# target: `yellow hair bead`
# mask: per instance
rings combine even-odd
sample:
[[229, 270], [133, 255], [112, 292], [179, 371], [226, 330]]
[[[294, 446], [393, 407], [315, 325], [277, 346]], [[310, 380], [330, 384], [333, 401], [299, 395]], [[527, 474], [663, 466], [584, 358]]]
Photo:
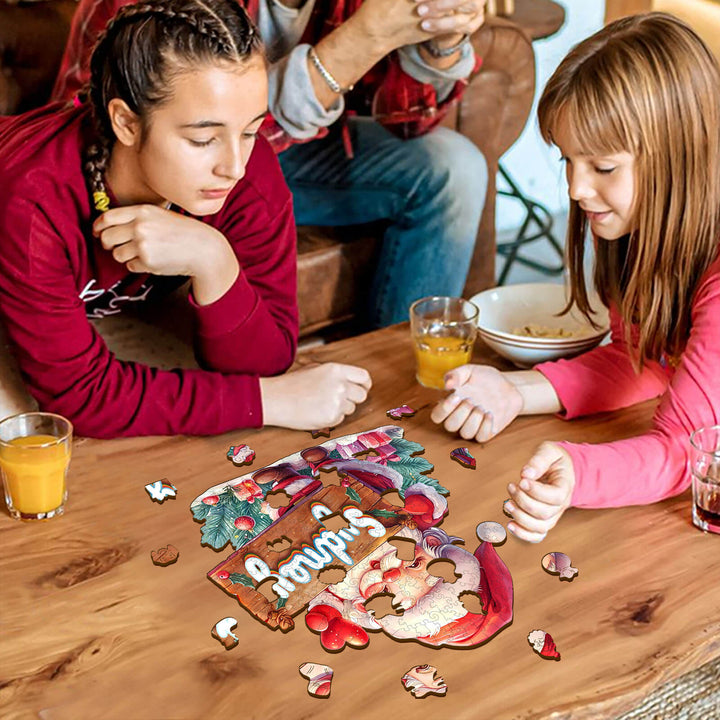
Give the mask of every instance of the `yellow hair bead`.
[[108, 195], [105, 191], [97, 191], [93, 193], [93, 200], [95, 209], [101, 212], [104, 212], [108, 210], [110, 205], [110, 199]]

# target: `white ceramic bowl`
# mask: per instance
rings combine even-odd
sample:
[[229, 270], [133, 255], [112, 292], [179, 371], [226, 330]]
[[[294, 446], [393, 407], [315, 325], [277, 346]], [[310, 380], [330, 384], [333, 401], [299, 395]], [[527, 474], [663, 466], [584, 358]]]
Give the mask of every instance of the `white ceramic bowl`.
[[[598, 310], [594, 318], [600, 329], [595, 329], [575, 307], [565, 315], [556, 315], [565, 307], [567, 290], [563, 285], [544, 283], [532, 283], [497, 287], [477, 294], [470, 299], [479, 308], [478, 331], [483, 341], [498, 353], [520, 367], [529, 367], [537, 363], [582, 353], [599, 344], [610, 328], [607, 310], [598, 300], [593, 304]], [[569, 331], [573, 336], [563, 338], [531, 337], [513, 332], [527, 324]]]

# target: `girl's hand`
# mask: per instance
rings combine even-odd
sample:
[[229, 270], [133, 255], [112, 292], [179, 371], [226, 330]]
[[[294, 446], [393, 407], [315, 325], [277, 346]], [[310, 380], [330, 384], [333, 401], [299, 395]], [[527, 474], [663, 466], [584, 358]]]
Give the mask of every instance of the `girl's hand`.
[[[123, 263], [130, 272], [172, 276], [179, 275], [194, 278], [193, 289], [195, 297], [199, 304], [208, 304], [221, 296], [232, 285], [239, 271], [237, 259], [228, 241], [219, 231], [200, 221], [153, 205], [135, 205], [110, 209], [101, 215], [93, 224], [93, 232], [99, 237], [104, 248], [111, 251], [116, 261]], [[208, 292], [198, 292], [197, 283]]]
[[572, 461], [568, 453], [555, 443], [543, 442], [522, 470], [519, 486], [511, 483], [507, 486], [511, 501], [505, 503], [505, 508], [513, 515], [513, 522], [508, 524], [508, 528], [516, 537], [529, 542], [539, 542], [543, 540], [550, 529], [554, 527], [564, 512], [570, 505], [575, 483], [575, 475]]
[[372, 384], [370, 374], [363, 368], [336, 363], [327, 363], [305, 368], [279, 376], [260, 379], [264, 424], [294, 429], [309, 430], [339, 425], [345, 417], [353, 413], [357, 405], [365, 400]]
[[444, 423], [444, 428], [450, 432], [459, 432], [462, 438], [469, 440], [474, 439], [479, 442], [486, 442], [499, 433], [517, 417], [523, 409], [523, 397], [516, 387], [506, 379], [503, 373], [490, 366], [464, 365], [445, 374], [445, 389], [454, 391], [434, 407], [430, 418], [437, 423]]

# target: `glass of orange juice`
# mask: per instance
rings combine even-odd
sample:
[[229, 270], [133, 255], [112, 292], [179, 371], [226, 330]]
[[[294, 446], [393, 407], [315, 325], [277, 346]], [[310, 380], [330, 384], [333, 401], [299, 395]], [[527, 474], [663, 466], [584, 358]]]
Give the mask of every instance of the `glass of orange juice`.
[[417, 372], [416, 377], [419, 383], [426, 387], [443, 389], [445, 373], [470, 361], [473, 346], [477, 332], [478, 308], [472, 303], [461, 298], [451, 297], [426, 297], [414, 302], [410, 309], [411, 328], [417, 364]]
[[30, 412], [12, 416], [0, 421], [0, 465], [8, 510], [13, 518], [26, 520], [51, 518], [62, 514], [67, 496], [66, 477], [71, 455], [72, 435], [73, 428], [68, 420], [56, 414], [41, 412]]

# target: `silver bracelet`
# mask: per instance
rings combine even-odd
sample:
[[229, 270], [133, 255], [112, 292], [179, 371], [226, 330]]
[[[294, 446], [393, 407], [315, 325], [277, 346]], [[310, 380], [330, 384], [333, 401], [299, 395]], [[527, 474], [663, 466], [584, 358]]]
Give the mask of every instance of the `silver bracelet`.
[[320, 75], [327, 84], [331, 90], [337, 94], [343, 94], [352, 90], [354, 86], [352, 85], [346, 88], [342, 88], [341, 86], [333, 76], [322, 63], [316, 53], [313, 47], [311, 46], [308, 52], [308, 56], [314, 66]]

